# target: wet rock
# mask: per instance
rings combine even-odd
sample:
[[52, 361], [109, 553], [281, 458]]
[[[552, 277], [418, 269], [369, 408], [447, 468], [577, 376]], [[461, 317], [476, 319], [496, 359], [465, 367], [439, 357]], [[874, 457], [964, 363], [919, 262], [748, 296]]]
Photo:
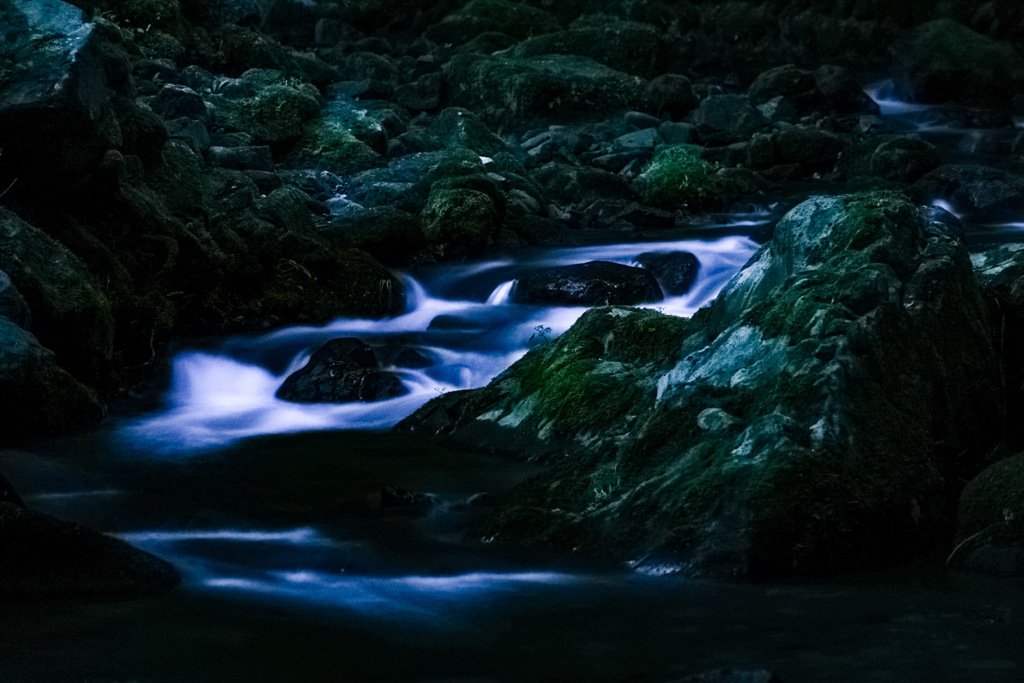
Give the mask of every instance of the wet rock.
[[688, 292], [696, 280], [700, 264], [696, 256], [688, 252], [672, 252], [670, 253], [645, 253], [638, 256], [637, 261], [643, 268], [651, 272], [655, 277], [665, 294], [669, 296], [679, 296]]
[[[490, 529], [498, 540], [634, 556], [652, 552], [678, 558], [691, 572], [735, 576], [768, 576], [881, 565], [943, 545], [952, 511], [947, 491], [961, 478], [970, 478], [1001, 431], [1002, 416], [999, 374], [985, 312], [965, 247], [955, 237], [899, 194], [876, 193], [838, 197], [815, 197], [796, 207], [778, 224], [773, 237], [729, 283], [710, 308], [687, 320], [617, 307], [591, 309], [558, 340], [527, 355], [485, 388], [427, 404], [401, 427], [442, 431], [455, 441], [557, 461], [551, 472], [518, 487], [499, 507]], [[726, 429], [708, 429], [707, 409], [717, 408], [739, 421]]]
[[374, 207], [356, 213], [349, 217], [333, 219], [330, 229], [324, 233], [330, 240], [340, 244], [349, 243], [369, 253], [386, 265], [405, 265], [424, 252], [427, 245], [418, 217], [398, 209], [386, 207]]
[[0, 412], [5, 417], [0, 424], [0, 433], [7, 437], [38, 434], [56, 434], [96, 425], [106, 412], [96, 394], [58, 366], [53, 353], [43, 347], [32, 334], [5, 317], [0, 317]]
[[877, 113], [879, 109], [876, 103], [865, 93], [861, 84], [848, 69], [841, 66], [826, 64], [814, 71], [815, 84], [818, 91], [824, 99], [826, 107], [830, 110], [842, 113]]
[[381, 489], [380, 496], [380, 504], [382, 509], [389, 510], [395, 510], [415, 514], [423, 514], [439, 504], [440, 500], [435, 495], [427, 493], [414, 493], [402, 488], [386, 486]]
[[417, 369], [433, 366], [435, 362], [414, 349], [410, 348], [404, 348], [394, 358], [394, 365], [404, 368]]
[[596, 261], [577, 265], [563, 266], [532, 271], [520, 275], [510, 295], [510, 300], [516, 303], [562, 305], [629, 304], [662, 300], [662, 294], [656, 279], [647, 270], [604, 261]]
[[838, 157], [850, 145], [845, 140], [833, 133], [804, 126], [797, 126], [786, 123], [778, 123], [772, 133], [755, 136], [750, 145], [748, 153], [749, 162], [753, 168], [763, 168], [788, 164], [799, 165], [802, 173], [807, 174], [816, 172], [827, 173], [835, 167]]
[[288, 377], [276, 393], [277, 398], [298, 403], [325, 403], [374, 402], [402, 395], [407, 392], [396, 375], [380, 370], [373, 349], [354, 338], [333, 339], [316, 351], [304, 367]]
[[957, 102], [970, 105], [995, 107], [1007, 105], [1024, 84], [1024, 59], [1008, 42], [999, 42], [982, 35], [951, 19], [939, 19], [917, 26], [899, 39], [891, 48], [893, 58], [892, 73], [898, 96], [906, 101], [928, 103]]
[[62, 521], [26, 508], [0, 476], [0, 597], [7, 599], [45, 599], [103, 595], [139, 595], [157, 593], [174, 587], [181, 581], [171, 564], [115, 538], [103, 535], [74, 523]]
[[666, 115], [674, 119], [679, 119], [687, 115], [699, 103], [693, 92], [690, 80], [681, 74], [659, 74], [651, 79], [645, 88], [644, 95], [652, 112], [659, 115]]
[[495, 157], [504, 153], [509, 153], [513, 150], [507, 143], [495, 134], [473, 113], [464, 109], [451, 107], [444, 110], [438, 114], [431, 126], [431, 130], [448, 149], [468, 149], [486, 157]]
[[822, 104], [821, 99], [813, 72], [799, 68], [792, 64], [773, 68], [761, 73], [749, 87], [748, 96], [750, 103], [756, 106], [760, 105], [780, 96], [792, 104], [797, 111], [804, 113], [811, 111]]
[[156, 97], [152, 102], [151, 106], [154, 112], [166, 119], [175, 119], [182, 117], [208, 123], [210, 118], [206, 105], [202, 97], [192, 89], [183, 85], [167, 84], [160, 89]]
[[462, 54], [455, 57], [445, 66], [444, 73], [452, 103], [475, 112], [487, 123], [502, 123], [542, 116], [547, 120], [571, 119], [583, 115], [604, 114], [635, 108], [635, 104], [641, 101], [645, 84], [641, 78], [618, 72], [591, 59], [572, 55], [544, 55], [527, 58]]
[[956, 211], [972, 215], [978, 218], [1013, 220], [1024, 208], [1024, 178], [1009, 172], [985, 166], [968, 164], [948, 164], [939, 167], [923, 176], [915, 183], [914, 188], [924, 201], [930, 202], [940, 198], [952, 205]]
[[435, 111], [441, 104], [441, 93], [443, 81], [440, 73], [430, 73], [422, 76], [413, 82], [401, 85], [394, 89], [394, 101], [400, 105], [413, 111]]
[[871, 175], [889, 180], [912, 183], [939, 166], [941, 161], [937, 148], [914, 134], [886, 140], [876, 147], [870, 158], [870, 171]]

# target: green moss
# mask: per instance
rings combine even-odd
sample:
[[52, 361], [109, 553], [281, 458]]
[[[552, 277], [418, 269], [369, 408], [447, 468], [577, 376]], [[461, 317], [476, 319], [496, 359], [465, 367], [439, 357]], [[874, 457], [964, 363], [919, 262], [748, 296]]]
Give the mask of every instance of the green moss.
[[304, 123], [318, 116], [320, 112], [319, 94], [314, 86], [294, 79], [267, 85], [252, 97], [239, 100], [233, 103], [228, 111], [226, 123], [235, 128], [249, 132], [259, 140], [273, 144], [296, 141], [302, 134]]
[[701, 159], [695, 148], [689, 145], [675, 145], [661, 148], [644, 170], [644, 196], [647, 201], [655, 205], [667, 208], [676, 208], [687, 205], [704, 204], [720, 200], [729, 192], [727, 186], [717, 175], [715, 166]]
[[109, 3], [109, 8], [119, 22], [126, 26], [139, 29], [160, 28], [166, 28], [180, 21], [180, 6], [177, 0], [114, 0]]
[[348, 126], [336, 121], [316, 121], [308, 126], [304, 135], [295, 148], [294, 154], [306, 162], [322, 166], [339, 175], [346, 175], [384, 164], [383, 158], [351, 132]]
[[430, 244], [439, 248], [446, 257], [461, 255], [482, 249], [489, 241], [494, 231], [497, 216], [493, 201], [487, 194], [472, 189], [457, 188], [453, 189], [432, 189], [421, 216], [424, 235]]

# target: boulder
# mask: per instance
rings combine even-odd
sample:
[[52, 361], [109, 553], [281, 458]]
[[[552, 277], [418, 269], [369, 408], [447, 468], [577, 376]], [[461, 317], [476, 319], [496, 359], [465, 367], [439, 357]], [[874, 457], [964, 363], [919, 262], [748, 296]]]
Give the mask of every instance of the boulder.
[[9, 210], [0, 207], [0, 269], [6, 273], [24, 298], [32, 312], [32, 332], [42, 343], [55, 352], [58, 363], [84, 381], [91, 383], [105, 377], [114, 354], [114, 321], [110, 304], [101, 287], [81, 260], [59, 243]]
[[515, 303], [571, 306], [605, 304], [634, 304], [662, 300], [662, 293], [657, 281], [647, 270], [604, 261], [595, 261], [587, 263], [534, 270], [520, 275], [511, 291], [510, 300]]
[[328, 239], [339, 244], [350, 243], [370, 254], [386, 265], [405, 265], [424, 252], [427, 245], [418, 217], [412, 214], [391, 207], [373, 207], [362, 211], [356, 211], [353, 215], [333, 219], [330, 228], [323, 233]]
[[948, 564], [970, 571], [1001, 576], [1024, 576], [1024, 454], [1018, 454], [993, 464], [968, 483], [960, 498], [958, 513], [956, 543]]
[[333, 339], [316, 351], [305, 366], [288, 377], [276, 393], [277, 398], [298, 403], [330, 403], [373, 402], [399, 396], [407, 392], [396, 375], [380, 370], [373, 349], [354, 338]]
[[[680, 119], [689, 113], [699, 102], [693, 93], [691, 81], [681, 74], [660, 74], [650, 80], [645, 89], [644, 94], [650, 109], [653, 113], [660, 115], [664, 114], [674, 119]], [[668, 142], [688, 142], [691, 140], [671, 140]]]
[[892, 74], [898, 97], [907, 101], [938, 104], [950, 102], [987, 107], [1007, 106], [1024, 85], [1024, 60], [1010, 43], [997, 41], [982, 35], [951, 19], [938, 19], [916, 26], [892, 45]]
[[914, 182], [941, 164], [941, 159], [936, 147], [915, 135], [906, 135], [885, 140], [875, 148], [870, 157], [869, 164], [870, 174], [884, 179], [902, 182]]
[[914, 184], [914, 188], [923, 201], [930, 202], [940, 199], [952, 205], [956, 211], [971, 215], [977, 219], [1000, 220], [1015, 220], [1024, 209], [1024, 177], [999, 169], [973, 164], [945, 164], [927, 173]]
[[423, 234], [430, 245], [438, 248], [446, 258], [480, 251], [489, 243], [496, 229], [497, 214], [492, 198], [483, 192], [474, 189], [456, 188], [450, 189], [436, 188], [431, 191], [421, 216]]
[[533, 34], [542, 34], [557, 30], [561, 27], [551, 14], [523, 3], [514, 3], [507, 0], [471, 0], [458, 10], [446, 16], [439, 22], [432, 25], [426, 30], [425, 35], [431, 41], [441, 44], [463, 44], [485, 32], [498, 32], [521, 39]]
[[572, 119], [588, 115], [603, 115], [632, 108], [642, 100], [645, 83], [641, 78], [616, 71], [589, 58], [571, 55], [550, 54], [526, 58], [472, 54], [459, 54], [446, 64], [444, 71], [451, 103], [477, 113], [486, 123], [499, 124], [540, 116], [547, 120]]
[[105, 595], [144, 595], [167, 590], [180, 583], [180, 577], [169, 563], [115, 538], [101, 534], [76, 524], [61, 520], [27, 509], [4, 478], [0, 475], [0, 599], [10, 600], [45, 599]]
[[431, 125], [431, 130], [448, 149], [468, 149], [486, 157], [492, 157], [512, 152], [512, 147], [494, 133], [473, 113], [465, 109], [450, 107], [439, 113]]
[[693, 121], [703, 139], [716, 144], [727, 144], [747, 139], [765, 124], [765, 118], [744, 95], [722, 94], [712, 95], [704, 99], [693, 113]]
[[0, 425], [0, 435], [8, 437], [25, 435], [56, 434], [96, 425], [105, 414], [105, 409], [95, 392], [85, 386], [57, 365], [54, 354], [42, 346], [32, 334], [5, 317], [0, 317], [0, 412], [5, 416]]
[[645, 253], [638, 256], [637, 261], [643, 268], [651, 272], [655, 277], [665, 294], [669, 296], [680, 296], [687, 293], [692, 287], [696, 280], [700, 264], [696, 256], [689, 252], [671, 252], [667, 253]]
[[807, 199], [783, 217], [770, 240], [725, 288], [712, 305], [689, 320], [619, 307], [593, 308], [559, 339], [530, 353], [484, 388], [432, 401], [399, 428], [445, 433], [452, 441], [556, 462], [551, 471], [518, 486], [500, 506], [487, 533], [499, 541], [561, 547], [613, 557], [661, 557], [678, 562], [688, 573], [756, 577], [875, 567], [943, 546], [954, 516], [949, 492], [980, 469], [1003, 423], [999, 373], [985, 312], [966, 249], [946, 225], [893, 192]]
[[0, 147], [3, 151], [2, 165], [16, 170], [10, 176], [18, 178], [18, 192], [52, 192], [53, 186], [77, 186], [98, 163], [106, 147], [96, 136], [107, 105], [107, 85], [99, 48], [99, 37], [93, 23], [86, 23], [81, 9], [60, 0], [10, 0], [0, 16], [0, 30], [4, 37], [0, 52]]
[[536, 35], [520, 42], [510, 51], [513, 56], [525, 58], [548, 54], [576, 55], [589, 58], [618, 71], [641, 76], [651, 76], [655, 70], [661, 43], [661, 34], [655, 26], [638, 22], [609, 20], [588, 25], [575, 25], [569, 30]]

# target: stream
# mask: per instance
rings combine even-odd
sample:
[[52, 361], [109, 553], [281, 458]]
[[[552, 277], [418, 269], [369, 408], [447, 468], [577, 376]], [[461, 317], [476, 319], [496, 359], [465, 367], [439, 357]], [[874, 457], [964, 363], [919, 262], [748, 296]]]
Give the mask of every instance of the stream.
[[[562, 334], [587, 308], [512, 304], [508, 298], [518, 273], [526, 269], [601, 260], [635, 266], [641, 253], [691, 252], [700, 262], [697, 281], [687, 294], [644, 306], [687, 317], [711, 301], [758, 248], [751, 236], [780, 218], [780, 207], [767, 205], [748, 214], [710, 217], [702, 224], [620, 243], [519, 251], [472, 262], [431, 266], [401, 274], [407, 294], [406, 312], [386, 320], [339, 319], [321, 327], [293, 327], [176, 350], [162, 407], [149, 413], [114, 415], [97, 431], [0, 450], [0, 468], [33, 508], [111, 533], [172, 562], [184, 577], [183, 587], [165, 596], [131, 601], [88, 600], [6, 605], [0, 625], [0, 681], [113, 680], [669, 680], [715, 668], [772, 669], [785, 681], [1024, 681], [1024, 596], [1018, 583], [944, 572], [940, 560], [895, 572], [800, 584], [728, 585], [679, 578], [676, 567], [641, 561], [629, 570], [560, 553], [515, 550], [492, 544], [482, 531], [491, 500], [540, 468], [485, 455], [455, 451], [385, 431], [443, 392], [483, 386], [532, 348]], [[297, 405], [274, 397], [282, 382], [330, 338], [356, 337], [389, 358], [409, 348], [432, 362], [420, 370], [393, 366], [407, 393], [376, 403]], [[933, 107], [900, 103], [891, 96], [891, 83], [868, 87], [887, 121], [922, 135], [949, 154], [970, 131], [944, 125]], [[969, 225], [969, 239], [978, 242], [1019, 240], [1024, 223]], [[412, 509], [389, 509], [380, 498], [385, 485], [424, 494], [425, 505]]]

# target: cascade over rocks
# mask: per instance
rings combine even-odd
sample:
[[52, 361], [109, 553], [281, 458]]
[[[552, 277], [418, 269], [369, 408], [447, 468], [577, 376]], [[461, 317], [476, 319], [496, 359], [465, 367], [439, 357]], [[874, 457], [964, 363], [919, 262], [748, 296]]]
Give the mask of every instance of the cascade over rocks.
[[517, 303], [559, 305], [631, 304], [662, 300], [662, 292], [655, 277], [647, 270], [604, 261], [596, 261], [580, 264], [535, 270], [520, 275], [510, 295], [511, 300]]
[[396, 375], [381, 371], [373, 349], [354, 338], [333, 339], [316, 351], [304, 367], [288, 377], [277, 392], [277, 397], [289, 401], [303, 403], [344, 403], [356, 401], [371, 402], [403, 395], [406, 391]]
[[950, 224], [892, 192], [808, 199], [788, 213], [767, 243], [709, 307], [688, 320], [618, 306], [591, 309], [559, 340], [531, 352], [483, 389], [440, 396], [402, 423], [399, 428], [444, 434], [457, 443], [521, 454], [553, 463], [552, 470], [517, 487], [500, 506], [490, 530], [498, 541], [571, 548], [618, 557], [672, 557], [693, 574], [761, 576], [877, 566], [940, 544], [952, 520], [958, 482], [976, 474], [1003, 421], [998, 368], [983, 305], [967, 253]]

